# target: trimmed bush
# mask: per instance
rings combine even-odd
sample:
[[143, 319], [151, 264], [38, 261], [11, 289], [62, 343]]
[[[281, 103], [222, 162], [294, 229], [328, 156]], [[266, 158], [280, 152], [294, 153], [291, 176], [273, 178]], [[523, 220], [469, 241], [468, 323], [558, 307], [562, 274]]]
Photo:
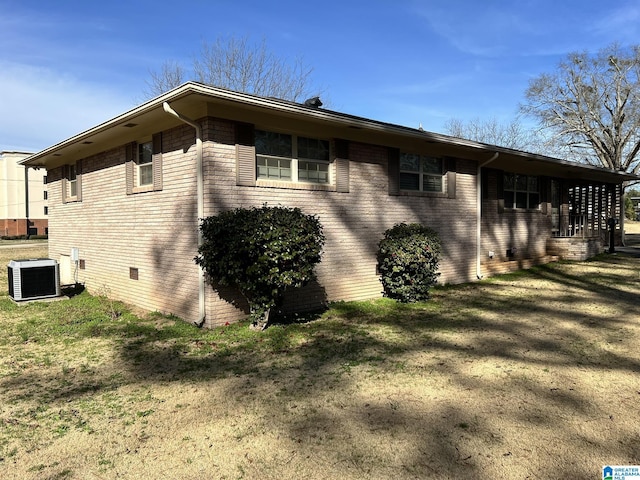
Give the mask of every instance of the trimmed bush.
[[14, 236], [4, 236], [0, 237], [0, 239], [5, 240], [27, 240], [29, 236], [25, 235], [16, 235]]
[[400, 223], [385, 232], [384, 237], [379, 243], [378, 258], [378, 264], [385, 296], [406, 303], [424, 301], [429, 298], [429, 290], [437, 281], [439, 275], [438, 268], [441, 245], [438, 235], [434, 230], [419, 224], [410, 224]]
[[302, 286], [314, 278], [314, 265], [320, 262], [322, 249], [325, 240], [319, 220], [314, 216], [304, 214], [299, 208], [271, 207], [265, 205], [261, 208], [237, 209], [203, 219], [201, 226], [203, 242], [194, 261], [202, 267], [212, 281], [221, 285], [236, 287], [248, 301], [255, 326], [265, 328], [268, 323], [271, 309], [280, 305], [288, 288]]

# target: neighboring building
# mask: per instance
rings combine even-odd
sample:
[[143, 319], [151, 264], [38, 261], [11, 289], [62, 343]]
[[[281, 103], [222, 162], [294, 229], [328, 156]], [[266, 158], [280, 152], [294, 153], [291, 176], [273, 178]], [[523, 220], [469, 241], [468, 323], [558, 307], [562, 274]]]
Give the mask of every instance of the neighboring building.
[[32, 154], [24, 152], [10, 152], [0, 151], [0, 236], [39, 235], [47, 235], [48, 225], [46, 171], [42, 169], [26, 168], [18, 162]]
[[382, 288], [376, 268], [376, 247], [385, 230], [400, 222], [419, 222], [437, 230], [444, 246], [440, 266], [442, 284], [472, 281], [484, 275], [553, 260], [557, 256], [582, 259], [604, 250], [608, 217], [619, 216], [621, 183], [636, 176], [361, 118], [306, 105], [240, 93], [190, 82], [119, 116], [31, 156], [24, 164], [46, 168], [49, 180], [50, 256], [60, 261], [64, 282], [83, 281], [89, 290], [109, 292], [114, 297], [147, 309], [176, 314], [189, 322], [204, 319], [207, 326], [221, 325], [247, 314], [246, 304], [233, 289], [209, 287], [193, 259], [197, 251], [199, 219], [233, 208], [272, 205], [296, 206], [319, 217], [327, 237], [322, 261], [317, 267], [317, 282], [290, 293], [284, 309], [311, 309], [327, 301], [364, 299], [381, 296]]
[[629, 197], [632, 203], [634, 210], [634, 215], [635, 213], [633, 220], [639, 221], [640, 219], [640, 197]]

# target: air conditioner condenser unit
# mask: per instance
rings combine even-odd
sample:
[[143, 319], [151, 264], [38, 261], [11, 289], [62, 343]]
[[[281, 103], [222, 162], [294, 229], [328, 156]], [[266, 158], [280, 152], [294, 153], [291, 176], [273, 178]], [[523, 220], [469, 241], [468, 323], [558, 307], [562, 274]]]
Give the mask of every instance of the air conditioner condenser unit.
[[56, 260], [45, 258], [39, 259], [11, 260], [8, 265], [8, 277], [9, 295], [16, 301], [30, 300], [57, 297], [61, 295], [61, 290], [59, 278], [59, 266]]

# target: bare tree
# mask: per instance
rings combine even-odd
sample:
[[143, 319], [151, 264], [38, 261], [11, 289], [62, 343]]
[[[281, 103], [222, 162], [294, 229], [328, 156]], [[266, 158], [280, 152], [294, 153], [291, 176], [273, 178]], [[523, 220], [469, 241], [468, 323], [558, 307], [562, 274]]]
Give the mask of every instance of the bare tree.
[[[252, 43], [245, 37], [232, 37], [228, 39], [219, 38], [213, 43], [203, 43], [200, 54], [192, 62], [192, 78], [201, 83], [253, 94], [295, 101], [318, 94], [310, 84], [312, 69], [299, 57], [292, 60], [278, 57], [268, 49], [266, 42]], [[184, 69], [177, 62], [166, 62], [159, 70], [151, 73], [146, 93], [149, 97], [158, 95], [184, 82], [187, 76]]]
[[146, 87], [142, 93], [148, 98], [152, 98], [180, 85], [186, 81], [186, 75], [183, 67], [178, 62], [169, 60], [163, 63], [158, 71], [149, 71], [150, 77], [146, 82]]
[[491, 118], [487, 120], [476, 118], [466, 121], [454, 118], [446, 122], [444, 128], [446, 133], [452, 136], [513, 149], [518, 150], [532, 152], [537, 152], [544, 149], [541, 147], [542, 141], [537, 136], [535, 131], [525, 128], [519, 120], [515, 119], [505, 123], [501, 123], [495, 118]]
[[638, 156], [640, 148], [640, 46], [624, 49], [614, 44], [593, 55], [582, 53], [573, 53], [560, 63], [556, 72], [551, 74], [543, 74], [531, 81], [525, 95], [527, 103], [521, 106], [521, 111], [536, 118], [544, 129], [551, 133], [556, 147], [565, 150], [566, 156], [594, 165], [635, 174], [640, 173], [640, 160]]

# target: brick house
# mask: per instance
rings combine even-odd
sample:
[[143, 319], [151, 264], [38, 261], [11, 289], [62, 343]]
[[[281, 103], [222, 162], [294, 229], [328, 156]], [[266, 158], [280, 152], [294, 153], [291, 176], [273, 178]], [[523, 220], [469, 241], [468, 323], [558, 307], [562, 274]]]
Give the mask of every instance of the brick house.
[[[198, 219], [231, 208], [258, 206], [264, 204], [294, 206], [319, 217], [327, 238], [322, 262], [317, 267], [317, 282], [290, 293], [284, 308], [301, 310], [316, 307], [327, 301], [365, 299], [380, 296], [382, 289], [376, 269], [376, 246], [386, 229], [400, 222], [419, 222], [438, 230], [443, 244], [440, 282], [451, 283], [471, 281], [488, 274], [552, 260], [558, 256], [585, 258], [602, 250], [606, 242], [606, 218], [619, 215], [621, 183], [636, 177], [620, 173], [352, 116], [319, 108], [311, 102], [302, 104], [255, 96], [189, 82], [132, 110], [27, 158], [25, 165], [45, 167], [49, 175], [49, 255], [60, 262], [63, 282], [83, 282], [90, 291], [101, 291], [142, 308], [175, 314], [188, 321], [205, 320], [205, 326], [220, 325], [246, 315], [246, 306], [234, 291], [211, 289], [193, 261], [198, 245]], [[70, 256], [73, 247], [78, 254], [77, 261]]]

